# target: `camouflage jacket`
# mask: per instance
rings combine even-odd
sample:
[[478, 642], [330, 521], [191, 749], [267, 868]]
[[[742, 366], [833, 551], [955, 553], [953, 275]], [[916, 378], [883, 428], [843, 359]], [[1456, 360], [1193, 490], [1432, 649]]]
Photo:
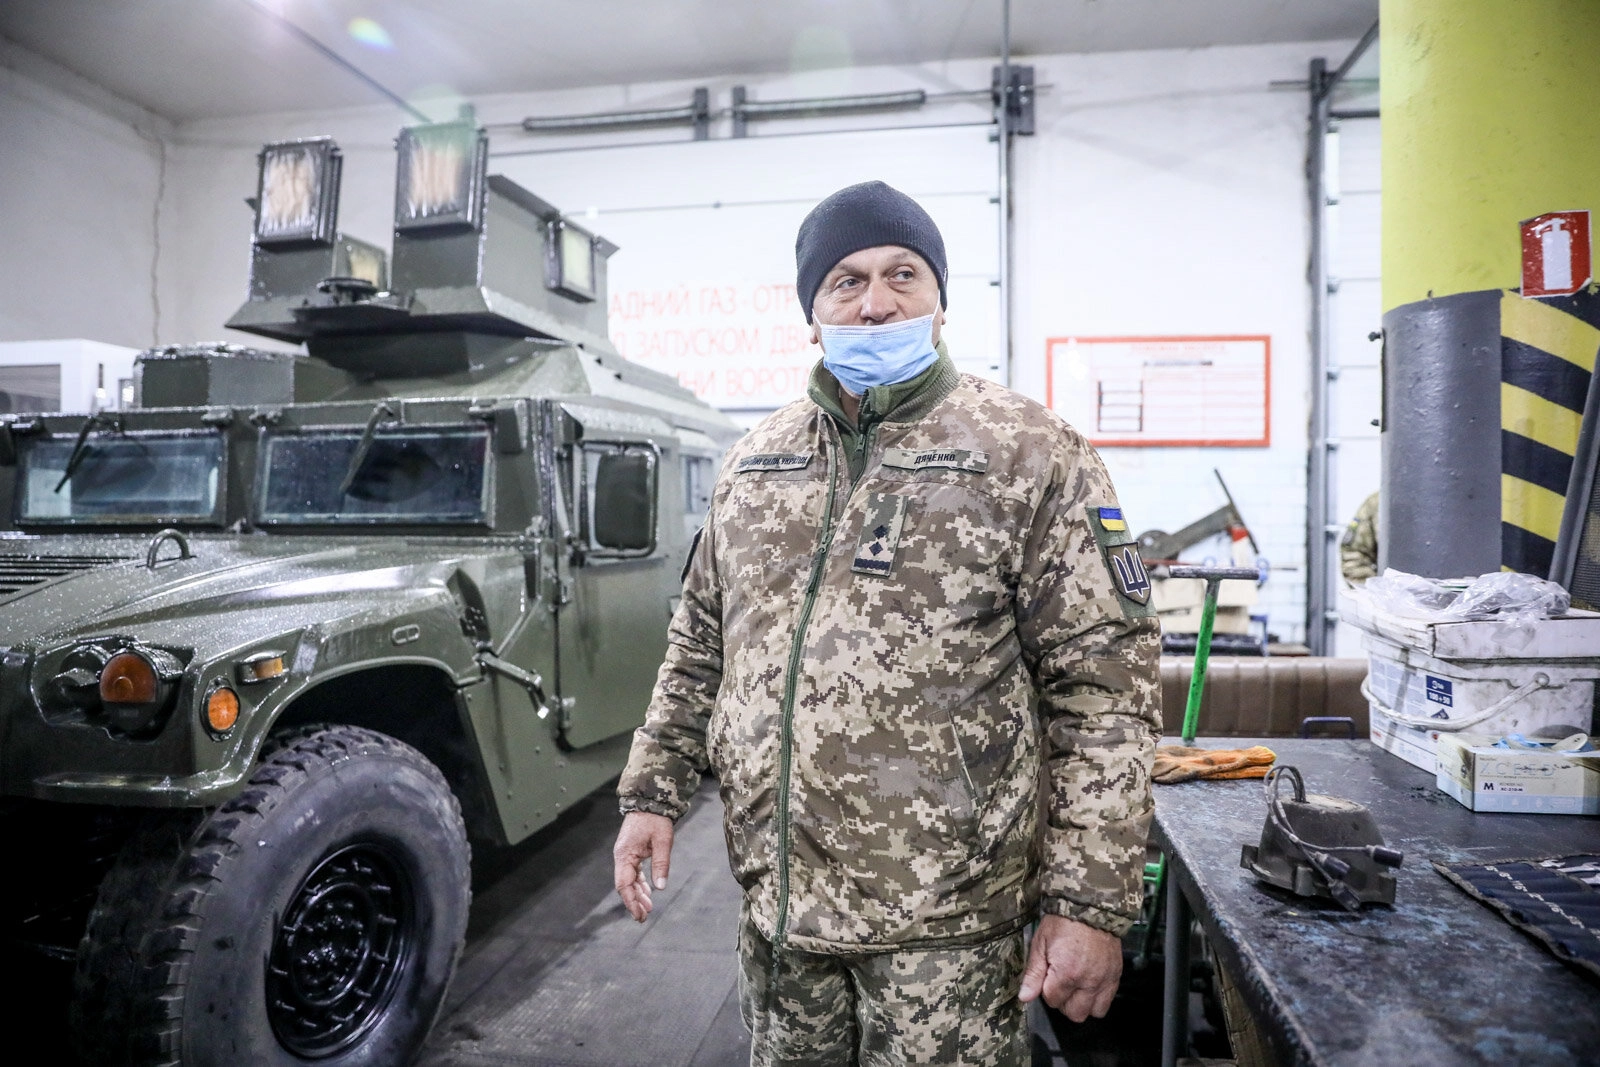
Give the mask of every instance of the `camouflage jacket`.
[[1348, 525], [1340, 541], [1340, 554], [1341, 572], [1344, 578], [1353, 584], [1361, 585], [1377, 574], [1377, 523], [1379, 503], [1379, 494], [1374, 492], [1365, 499]]
[[[1040, 908], [1120, 935], [1136, 916], [1151, 800], [1148, 774], [1159, 723], [1158, 626], [1148, 606], [1148, 584], [1100, 459], [1083, 438], [1042, 406], [988, 381], [960, 374], [943, 354], [920, 389], [880, 420], [871, 415], [878, 388], [864, 399], [860, 434], [844, 434], [818, 392], [769, 416], [730, 450], [689, 566], [655, 693], [618, 788], [623, 808], [680, 817], [708, 764], [720, 777], [731, 863], [763, 935], [813, 952], [982, 940], [1029, 922]], [[858, 441], [858, 457], [845, 456], [845, 437]]]

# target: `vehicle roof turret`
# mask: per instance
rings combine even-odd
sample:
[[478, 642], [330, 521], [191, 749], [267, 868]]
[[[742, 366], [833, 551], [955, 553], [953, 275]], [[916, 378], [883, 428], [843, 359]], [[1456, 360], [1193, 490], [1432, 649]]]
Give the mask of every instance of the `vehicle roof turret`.
[[260, 153], [248, 296], [226, 325], [280, 341], [304, 343], [305, 353], [223, 344], [161, 346], [142, 353], [134, 370], [137, 408], [251, 407], [409, 397], [554, 397], [647, 407], [673, 424], [727, 443], [740, 433], [736, 424], [695, 397], [673, 377], [623, 359], [607, 337], [608, 260], [618, 246], [570, 221], [554, 206], [504, 176], [487, 174], [487, 135], [466, 114], [458, 121], [406, 128], [399, 133], [392, 258], [382, 248], [337, 231], [343, 155], [330, 137], [269, 143]]
[[226, 325], [282, 341], [303, 342], [312, 357], [363, 380], [495, 375], [510, 363], [540, 355], [553, 344], [574, 345], [596, 353], [616, 353], [607, 335], [607, 262], [618, 246], [578, 226], [552, 205], [502, 175], [487, 175], [487, 135], [466, 116], [458, 121], [406, 128], [399, 134], [392, 259], [377, 247], [340, 234], [335, 227], [342, 162], [337, 144], [325, 137], [276, 143], [262, 149], [248, 298]]

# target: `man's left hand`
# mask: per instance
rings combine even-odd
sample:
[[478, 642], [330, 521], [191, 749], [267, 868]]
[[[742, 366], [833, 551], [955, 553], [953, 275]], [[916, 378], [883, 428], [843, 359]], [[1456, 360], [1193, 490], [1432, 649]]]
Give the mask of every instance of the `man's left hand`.
[[1107, 1014], [1120, 980], [1122, 969], [1122, 950], [1120, 938], [1074, 920], [1055, 915], [1043, 915], [1032, 939], [1028, 961], [1022, 977], [1019, 998], [1024, 1004], [1042, 995], [1046, 1003], [1060, 1011], [1074, 1022], [1083, 1022], [1090, 1016], [1103, 1017]]

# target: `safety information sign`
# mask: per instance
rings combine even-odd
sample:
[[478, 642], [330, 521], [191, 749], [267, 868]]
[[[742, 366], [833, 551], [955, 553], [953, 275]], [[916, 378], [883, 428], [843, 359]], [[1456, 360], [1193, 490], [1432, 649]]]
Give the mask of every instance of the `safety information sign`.
[[1047, 340], [1047, 403], [1097, 446], [1267, 446], [1270, 442], [1270, 336], [1261, 335], [1118, 337], [1061, 337]]
[[1565, 295], [1577, 292], [1591, 281], [1591, 245], [1590, 216], [1587, 210], [1546, 213], [1520, 222], [1522, 254], [1522, 295], [1526, 297]]
[[609, 312], [610, 337], [620, 353], [631, 360], [675, 376], [700, 398], [722, 409], [771, 409], [804, 395], [810, 371], [821, 351], [810, 343], [810, 335], [791, 284], [693, 282], [660, 289], [622, 289], [611, 293]]

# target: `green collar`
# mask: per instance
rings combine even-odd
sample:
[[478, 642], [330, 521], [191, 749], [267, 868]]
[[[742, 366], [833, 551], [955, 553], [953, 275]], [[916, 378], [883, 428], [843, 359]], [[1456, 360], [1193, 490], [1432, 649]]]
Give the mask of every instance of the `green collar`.
[[[942, 339], [936, 347], [937, 359], [927, 370], [907, 381], [869, 388], [861, 401], [862, 422], [875, 421], [914, 422], [924, 416], [954, 389], [959, 379], [959, 373], [949, 355], [945, 343]], [[819, 361], [812, 370], [807, 395], [825, 412], [847, 429], [856, 429], [847, 418], [839, 400], [840, 388], [838, 381]]]

